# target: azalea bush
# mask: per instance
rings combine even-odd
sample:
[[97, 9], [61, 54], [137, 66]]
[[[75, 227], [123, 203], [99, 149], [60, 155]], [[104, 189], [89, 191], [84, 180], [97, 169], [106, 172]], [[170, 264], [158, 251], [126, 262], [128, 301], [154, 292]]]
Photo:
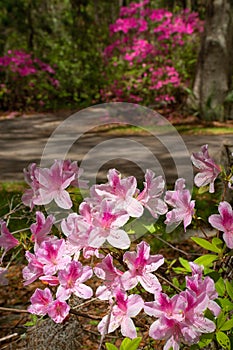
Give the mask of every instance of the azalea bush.
[[146, 105], [166, 105], [176, 101], [179, 96], [186, 93], [186, 88], [190, 86], [194, 70], [199, 41], [199, 35], [203, 28], [203, 23], [199, 18], [197, 13], [192, 13], [188, 9], [178, 13], [173, 13], [163, 8], [157, 9], [150, 7], [150, 0], [145, 0], [138, 3], [131, 2], [128, 7], [122, 7], [120, 11], [120, 17], [110, 27], [110, 37], [111, 43], [105, 48], [104, 57], [106, 68], [104, 75], [106, 79], [106, 84], [105, 88], [101, 90], [101, 95], [104, 100], [113, 101], [142, 102]]
[[[132, 176], [123, 179], [117, 169], [109, 169], [107, 183], [93, 185], [89, 190], [89, 194], [79, 205], [78, 212], [72, 211], [77, 204], [68, 189], [73, 187], [88, 188], [87, 182], [81, 179], [82, 173], [76, 162], [56, 160], [50, 168], [42, 168], [33, 163], [25, 171], [25, 178], [29, 187], [23, 195], [22, 201], [35, 215], [35, 220], [28, 229], [30, 237], [20, 233], [11, 233], [6, 221], [1, 221], [0, 245], [3, 251], [1, 262], [0, 280], [3, 285], [7, 283], [5, 262], [10, 251], [24, 247], [27, 264], [22, 271], [25, 285], [29, 285], [39, 279], [46, 285], [43, 289], [37, 288], [32, 295], [28, 312], [40, 316], [49, 316], [55, 323], [69, 322], [68, 315], [77, 311], [78, 305], [74, 306], [73, 298], [90, 299], [93, 295], [109, 305], [108, 309], [97, 327], [101, 337], [99, 349], [101, 349], [106, 335], [119, 328], [123, 337], [127, 337], [122, 343], [120, 349], [137, 349], [140, 342], [137, 320], [142, 314], [146, 315], [149, 336], [154, 342], [155, 349], [157, 342], [163, 340], [163, 350], [179, 349], [186, 345], [193, 350], [203, 348], [212, 341], [216, 349], [231, 349], [233, 292], [230, 263], [233, 246], [233, 213], [231, 205], [223, 198], [227, 188], [231, 189], [233, 184], [233, 176], [231, 171], [225, 171], [209, 156], [208, 146], [204, 145], [200, 152], [192, 154], [192, 160], [198, 171], [194, 179], [195, 186], [214, 192], [216, 178], [221, 179], [224, 186], [223, 195], [218, 206], [208, 218], [209, 223], [216, 232], [212, 239], [208, 238], [202, 226], [203, 237], [192, 237], [195, 243], [205, 249], [205, 253], [191, 262], [180, 256], [180, 265], [168, 262], [160, 252], [153, 253], [146, 239], [134, 242], [130, 239], [134, 226], [134, 220], [138, 223], [146, 210], [154, 219], [154, 224], [147, 228], [156, 240], [156, 221], [162, 217], [168, 233], [181, 224], [185, 232], [194, 219], [199, 220], [198, 211], [183, 178], [177, 179], [174, 189], [165, 191], [165, 180], [150, 170], [146, 170], [143, 188], [139, 190], [136, 178]], [[89, 282], [92, 279], [98, 279], [97, 287], [94, 291]], [[115, 345], [106, 343], [107, 349], [117, 349]], [[165, 272], [162, 276], [159, 272], [163, 265]], [[37, 206], [46, 206], [46, 211], [41, 208]]]
[[0, 110], [13, 110], [38, 109], [36, 110], [45, 109], [51, 106], [51, 99], [56, 95], [56, 91], [59, 87], [59, 82], [57, 78], [55, 68], [35, 57], [33, 57], [31, 53], [27, 53], [22, 50], [9, 50], [6, 55], [0, 57], [0, 75], [1, 79], [0, 90]]

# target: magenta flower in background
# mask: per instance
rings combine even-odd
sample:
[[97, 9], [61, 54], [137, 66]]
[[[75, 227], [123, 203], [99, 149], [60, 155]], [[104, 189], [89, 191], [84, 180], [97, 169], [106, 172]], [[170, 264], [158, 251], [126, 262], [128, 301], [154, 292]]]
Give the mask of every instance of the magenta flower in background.
[[5, 222], [2, 220], [0, 220], [0, 234], [1, 232], [0, 239], [0, 247], [4, 249], [4, 251], [3, 255], [1, 259], [2, 260], [5, 254], [6, 253], [13, 248], [19, 244], [19, 242], [12, 234], [8, 229]]
[[[121, 332], [124, 337], [128, 337], [132, 339], [137, 337], [136, 329], [134, 324], [131, 318], [139, 314], [139, 313], [143, 307], [144, 303], [142, 299], [139, 295], [133, 295], [127, 296], [126, 294], [119, 290], [116, 295], [116, 305], [113, 306], [111, 314], [110, 319], [109, 325], [106, 333], [112, 332], [121, 326]], [[98, 330], [102, 335], [106, 330], [106, 323], [108, 320], [108, 315], [105, 315], [101, 321], [98, 325]]]
[[72, 261], [66, 268], [58, 272], [58, 277], [60, 284], [57, 290], [56, 297], [60, 300], [67, 300], [71, 295], [73, 293], [80, 298], [84, 298], [85, 299], [90, 298], [93, 294], [92, 288], [88, 286], [83, 283], [92, 277], [93, 272], [90, 266], [85, 266], [83, 267], [81, 263], [77, 261]]
[[176, 227], [183, 221], [184, 229], [186, 232], [186, 227], [191, 223], [193, 214], [194, 214], [195, 201], [191, 199], [191, 195], [189, 190], [185, 189], [185, 181], [182, 177], [176, 181], [174, 191], [167, 191], [164, 200], [175, 209], [170, 210], [172, 211], [167, 212], [166, 217], [165, 224], [167, 224], [167, 232], [170, 232]]
[[32, 233], [31, 239], [36, 243], [36, 247], [38, 247], [44, 240], [49, 239], [48, 236], [55, 221], [55, 217], [53, 215], [49, 215], [46, 219], [43, 213], [39, 211], [37, 211], [36, 214], [36, 223], [32, 224], [30, 227], [30, 229]]
[[116, 292], [120, 289], [124, 290], [122, 283], [121, 277], [123, 273], [123, 272], [116, 268], [113, 264], [113, 259], [112, 257], [109, 253], [102, 261], [102, 262], [97, 264], [94, 268], [94, 271], [97, 277], [103, 280], [104, 280], [104, 285], [98, 287], [96, 291], [96, 296], [101, 300], [107, 300], [109, 299], [116, 294]]
[[228, 202], [224, 201], [219, 203], [218, 210], [220, 215], [216, 214], [211, 215], [208, 220], [211, 225], [215, 228], [223, 232], [223, 238], [228, 248], [233, 249], [233, 213], [231, 205]]
[[167, 206], [161, 198], [162, 195], [165, 187], [165, 182], [162, 176], [155, 177], [155, 175], [153, 171], [147, 169], [145, 175], [144, 190], [137, 196], [137, 200], [144, 206], [148, 209], [151, 214], [154, 218], [158, 218], [158, 215], [162, 215], [166, 213], [167, 211]]
[[191, 156], [191, 160], [192, 160], [194, 166], [200, 170], [201, 171], [195, 175], [194, 182], [198, 188], [199, 187], [205, 186], [209, 184], [209, 192], [212, 193], [215, 191], [214, 186], [214, 182], [218, 176], [220, 174], [221, 170], [220, 166], [215, 163], [213, 159], [209, 156], [208, 149], [208, 145], [204, 145], [201, 147], [201, 151], [197, 153], [193, 153]]
[[138, 283], [138, 282], [142, 285], [144, 289], [151, 293], [156, 293], [162, 290], [161, 285], [156, 276], [151, 273], [151, 272], [155, 271], [164, 263], [164, 259], [162, 255], [150, 255], [150, 246], [146, 242], [142, 242], [137, 245], [137, 252], [126, 252], [123, 257], [123, 261], [128, 265], [129, 271], [126, 271], [122, 276], [122, 282], [125, 289], [128, 290], [134, 288]]

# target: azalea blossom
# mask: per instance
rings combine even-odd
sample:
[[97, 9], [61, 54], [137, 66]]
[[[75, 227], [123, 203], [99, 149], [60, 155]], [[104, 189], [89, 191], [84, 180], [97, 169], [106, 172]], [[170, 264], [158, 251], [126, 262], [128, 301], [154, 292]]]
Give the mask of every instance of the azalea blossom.
[[215, 191], [214, 188], [214, 182], [218, 176], [220, 174], [221, 170], [220, 166], [215, 163], [213, 159], [209, 156], [208, 149], [208, 145], [203, 145], [200, 152], [191, 154], [191, 159], [195, 167], [199, 169], [200, 171], [201, 172], [197, 173], [194, 179], [194, 183], [199, 187], [205, 186], [209, 184], [209, 192], [212, 193]]
[[33, 282], [39, 277], [43, 275], [43, 264], [39, 261], [35, 255], [28, 251], [26, 251], [25, 256], [28, 261], [28, 265], [23, 268], [22, 272], [24, 280], [25, 280], [24, 285], [27, 285]]
[[186, 227], [191, 223], [194, 212], [195, 201], [191, 199], [191, 195], [188, 189], [185, 189], [185, 181], [182, 177], [176, 181], [174, 191], [167, 191], [165, 197], [165, 201], [175, 209], [170, 210], [172, 211], [167, 212], [166, 217], [165, 224], [167, 224], [167, 231], [169, 232], [179, 225], [183, 220], [184, 229], [186, 232]]
[[128, 337], [132, 339], [137, 337], [136, 329], [134, 324], [131, 318], [137, 316], [143, 307], [144, 302], [140, 296], [132, 294], [133, 295], [127, 296], [126, 294], [119, 290], [116, 295], [116, 304], [112, 308], [112, 312], [111, 312], [109, 324], [106, 331], [106, 322], [108, 322], [109, 317], [108, 315], [104, 316], [100, 323], [98, 325], [98, 329], [101, 334], [108, 333], [115, 331], [119, 327], [121, 327], [121, 332], [124, 337]]
[[43, 205], [48, 204], [54, 200], [56, 204], [60, 207], [64, 209], [70, 209], [72, 206], [72, 202], [69, 194], [66, 190], [67, 187], [71, 185], [77, 185], [81, 186], [86, 187], [86, 181], [80, 181], [79, 177], [82, 173], [82, 169], [78, 168], [77, 162], [72, 162], [68, 160], [55, 160], [54, 164], [49, 168], [38, 168], [34, 162], [29, 166], [27, 170], [24, 170], [25, 175], [25, 179], [31, 188], [27, 190], [23, 196], [22, 195], [22, 200], [25, 205], [29, 205], [32, 209], [34, 205]]
[[67, 300], [73, 292], [77, 296], [85, 299], [90, 298], [93, 294], [92, 288], [88, 286], [83, 283], [84, 282], [91, 278], [93, 273], [91, 267], [87, 266], [83, 267], [81, 263], [77, 261], [73, 261], [67, 265], [65, 269], [60, 270], [58, 273], [58, 277], [60, 285], [57, 290], [56, 296], [60, 300]]
[[31, 313], [44, 316], [45, 315], [47, 314], [49, 304], [53, 301], [52, 293], [51, 292], [49, 288], [45, 288], [44, 290], [37, 288], [30, 299], [31, 304], [28, 308], [28, 311]]
[[61, 239], [55, 239], [55, 238], [48, 241], [44, 241], [37, 250], [35, 255], [37, 259], [43, 266], [43, 274], [46, 275], [52, 275], [54, 274], [65, 267], [69, 264], [71, 260], [70, 256], [66, 254], [66, 249], [65, 240]]
[[208, 299], [203, 293], [198, 297], [193, 293], [189, 291], [185, 291], [170, 298], [165, 293], [158, 293], [155, 298], [155, 301], [145, 303], [144, 309], [147, 314], [151, 316], [155, 316], [157, 319], [150, 327], [149, 334], [152, 338], [160, 340], [164, 339], [167, 341], [163, 349], [166, 350], [172, 349], [179, 350], [181, 342], [190, 345], [197, 343], [202, 333], [212, 333], [215, 329], [215, 323], [203, 316], [208, 306]]
[[162, 176], [155, 177], [155, 175], [153, 171], [147, 169], [145, 175], [144, 190], [137, 196], [137, 200], [145, 206], [149, 211], [154, 218], [158, 218], [158, 215], [162, 215], [166, 213], [167, 211], [167, 206], [161, 198], [162, 195], [164, 190], [165, 184], [165, 182]]
[[91, 189], [91, 194], [93, 198], [100, 202], [103, 198], [107, 198], [115, 203], [115, 209], [123, 211], [123, 210], [127, 212], [129, 216], [134, 217], [138, 217], [142, 216], [143, 212], [143, 207], [141, 203], [134, 197], [138, 193], [137, 186], [137, 179], [133, 176], [121, 179], [121, 174], [115, 169], [110, 169], [107, 176], [108, 178], [108, 183], [99, 185], [94, 185]]
[[129, 270], [124, 273], [122, 277], [122, 281], [123, 285], [126, 290], [133, 288], [140, 282], [144, 289], [154, 294], [162, 290], [161, 285], [156, 276], [151, 273], [156, 270], [164, 263], [164, 259], [162, 255], [150, 255], [150, 246], [146, 242], [142, 242], [137, 245], [137, 252], [126, 252], [123, 257], [123, 261], [128, 265]]
[[123, 272], [116, 268], [113, 264], [113, 259], [112, 257], [109, 253], [102, 261], [102, 262], [97, 264], [94, 268], [94, 271], [97, 277], [103, 280], [104, 280], [104, 285], [98, 287], [96, 291], [96, 295], [99, 299], [103, 300], [107, 300], [109, 299], [116, 294], [116, 292], [120, 289], [124, 290], [122, 283], [121, 277], [123, 273]]
[[70, 306], [64, 301], [58, 300], [60, 299], [53, 300], [52, 294], [49, 288], [45, 288], [44, 290], [37, 288], [36, 290], [30, 299], [31, 303], [31, 305], [27, 308], [30, 313], [43, 316], [47, 314], [53, 319], [53, 321], [57, 323], [61, 323], [67, 316], [68, 315], [70, 310]]
[[64, 320], [68, 315], [70, 310], [70, 306], [64, 301], [62, 301], [58, 299], [56, 299], [49, 304], [47, 311], [49, 317], [56, 323], [60, 323], [64, 321]]
[[231, 205], [228, 202], [224, 201], [219, 203], [218, 210], [220, 215], [216, 214], [211, 215], [208, 220], [211, 225], [215, 228], [223, 232], [223, 238], [228, 248], [233, 249], [233, 213]]
[[192, 262], [189, 262], [192, 272], [192, 276], [187, 276], [185, 277], [186, 281], [186, 288], [191, 291], [195, 293], [197, 297], [201, 295], [203, 293], [209, 298], [208, 309], [216, 316], [219, 314], [221, 309], [219, 305], [213, 300], [218, 298], [218, 296], [213, 279], [208, 276], [207, 275], [204, 279], [203, 277], [203, 273], [204, 267], [196, 264]]
[[102, 246], [107, 239], [108, 243], [117, 248], [123, 249], [127, 249], [130, 245], [130, 240], [127, 233], [122, 229], [120, 228], [129, 220], [129, 216], [127, 212], [122, 210], [116, 210], [114, 202], [105, 198], [92, 214], [93, 222], [93, 228], [91, 229], [89, 238], [88, 245], [94, 248], [98, 248]]
[[53, 215], [49, 215], [46, 219], [43, 213], [39, 211], [37, 211], [36, 214], [36, 223], [33, 223], [30, 227], [31, 233], [32, 231], [32, 235], [31, 237], [32, 241], [35, 241], [37, 247], [47, 238], [55, 221], [55, 217]]
[[19, 244], [19, 242], [12, 234], [8, 229], [5, 222], [2, 220], [0, 220], [0, 234], [1, 232], [0, 239], [0, 247], [4, 249], [4, 251], [3, 255], [1, 259], [2, 260], [6, 252], [7, 252]]

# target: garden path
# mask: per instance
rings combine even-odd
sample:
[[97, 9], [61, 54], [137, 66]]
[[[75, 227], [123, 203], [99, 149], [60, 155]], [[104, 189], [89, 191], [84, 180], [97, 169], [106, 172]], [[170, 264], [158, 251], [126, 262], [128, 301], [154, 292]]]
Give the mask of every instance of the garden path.
[[[106, 170], [111, 167], [115, 167], [126, 175], [135, 175], [140, 181], [142, 178], [142, 172], [138, 167], [133, 164], [134, 159], [145, 158], [144, 149], [136, 148], [134, 151], [134, 146], [128, 147], [127, 141], [132, 140], [152, 151], [161, 167], [164, 172], [167, 182], [172, 183], [177, 177], [177, 173], [175, 165], [169, 153], [159, 141], [153, 135], [127, 134], [121, 135], [112, 133], [108, 134], [104, 130], [96, 132], [89, 132], [82, 136], [72, 147], [69, 152], [68, 157], [73, 160], [77, 160], [80, 162], [87, 153], [101, 143], [110, 140], [110, 144], [107, 148], [107, 159], [113, 159], [109, 162], [105, 163], [106, 148], [98, 149], [98, 154], [88, 154], [88, 165], [93, 164], [93, 170], [90, 166], [85, 173], [90, 178], [92, 172], [94, 172], [97, 163], [102, 164], [107, 163], [98, 171], [98, 182], [106, 178]], [[40, 164], [41, 156], [47, 141], [51, 134], [63, 120], [69, 116], [62, 114], [46, 114], [26, 115], [12, 119], [0, 118], [0, 181], [19, 181], [24, 179], [23, 170], [29, 163], [34, 162]], [[205, 144], [209, 144], [209, 149], [211, 154], [217, 154], [221, 144], [224, 139], [233, 140], [233, 135], [184, 135], [182, 137], [189, 153], [195, 152], [199, 151], [201, 145]], [[179, 152], [178, 156], [185, 173], [185, 169], [187, 162], [187, 154]], [[126, 140], [125, 147], [123, 142], [116, 139], [123, 136]], [[132, 162], [122, 160], [125, 154]], [[57, 159], [59, 156], [59, 144], [56, 149]], [[120, 150], [113, 145], [119, 145], [119, 141], [121, 144]], [[149, 157], [146, 164], [150, 163]]]

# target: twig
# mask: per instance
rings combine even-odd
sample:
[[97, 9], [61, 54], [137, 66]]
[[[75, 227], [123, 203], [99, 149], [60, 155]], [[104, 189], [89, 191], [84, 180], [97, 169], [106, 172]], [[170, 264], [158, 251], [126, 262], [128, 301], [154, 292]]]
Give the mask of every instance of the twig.
[[99, 300], [97, 297], [96, 298], [92, 298], [92, 299], [77, 305], [72, 308], [73, 309], [77, 309], [82, 307], [92, 302], [92, 301]]
[[99, 350], [101, 350], [105, 336], [108, 332], [108, 330], [110, 322], [110, 321], [113, 305], [116, 303], [112, 303], [110, 306], [110, 308], [107, 318], [103, 332], [103, 334], [101, 336], [100, 343], [98, 349]]
[[170, 243], [168, 243], [168, 242], [164, 240], [160, 237], [156, 235], [152, 237], [159, 239], [157, 240], [159, 240], [173, 249], [187, 256], [194, 255], [199, 255], [201, 254], [193, 253], [188, 253], [186, 252], [181, 249], [177, 248]]
[[18, 313], [29, 313], [29, 312], [28, 310], [20, 309], [8, 308], [4, 307], [0, 307], [0, 311], [12, 312], [15, 313], [13, 312]]
[[167, 283], [175, 289], [180, 292], [182, 292], [182, 290], [178, 287], [176, 286], [171, 282], [164, 277], [159, 274], [155, 272], [155, 275]]
[[12, 338], [18, 336], [18, 333], [13, 333], [13, 334], [0, 338], [0, 342], [3, 342], [4, 341]]
[[87, 318], [95, 320], [101, 320], [102, 318], [102, 317], [91, 315], [90, 315], [86, 313], [82, 313], [77, 311], [73, 309], [70, 309], [70, 313], [78, 316]]

